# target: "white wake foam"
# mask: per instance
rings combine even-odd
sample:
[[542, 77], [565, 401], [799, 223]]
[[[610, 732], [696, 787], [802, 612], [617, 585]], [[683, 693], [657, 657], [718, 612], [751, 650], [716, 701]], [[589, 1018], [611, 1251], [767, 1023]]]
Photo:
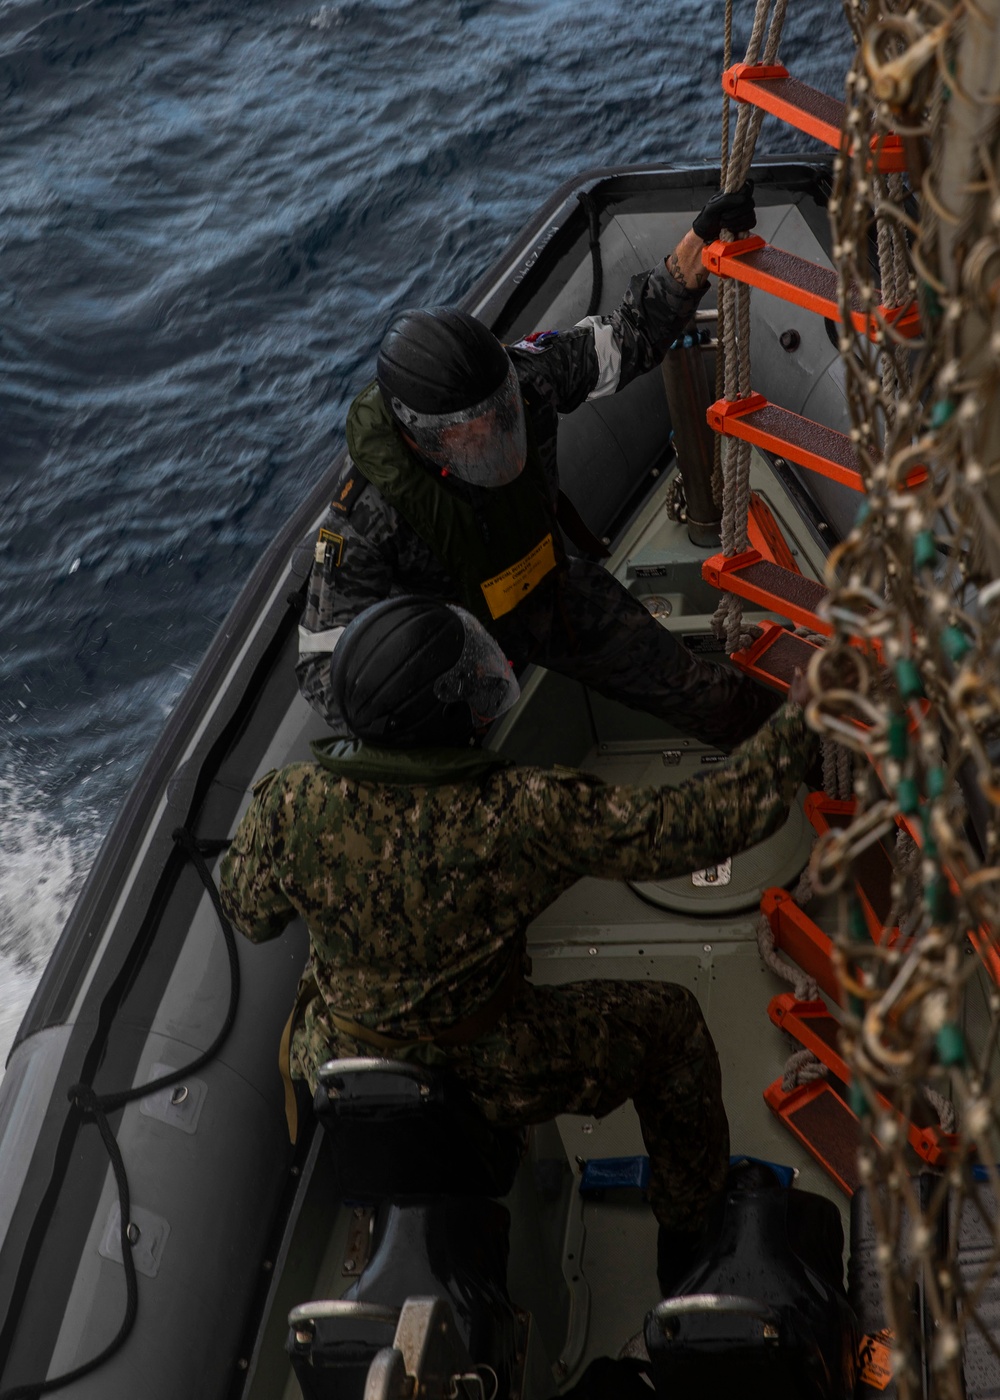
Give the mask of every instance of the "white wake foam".
[[51, 796], [33, 789], [9, 772], [0, 774], [0, 1064], [1, 1068], [43, 970], [92, 862], [100, 837], [97, 813], [73, 812], [72, 833], [58, 811], [51, 811]]

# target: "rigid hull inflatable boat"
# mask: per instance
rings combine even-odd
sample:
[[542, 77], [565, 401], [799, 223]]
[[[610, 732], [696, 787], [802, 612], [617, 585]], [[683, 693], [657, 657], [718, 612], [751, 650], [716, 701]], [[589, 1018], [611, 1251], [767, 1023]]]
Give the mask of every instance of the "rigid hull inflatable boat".
[[[695, 991], [719, 1048], [734, 1150], [772, 1166], [737, 1167], [715, 1243], [676, 1298], [659, 1298], [655, 1221], [643, 1197], [643, 1146], [630, 1104], [601, 1121], [567, 1117], [520, 1136], [490, 1130], [422, 1069], [375, 1060], [332, 1063], [324, 1074], [323, 1113], [289, 1145], [277, 1051], [308, 945], [300, 922], [271, 944], [226, 943], [207, 882], [260, 774], [309, 755], [325, 728], [295, 688], [296, 632], [315, 538], [341, 464], [336, 461], [264, 557], [219, 633], [108, 836], [20, 1029], [0, 1091], [0, 1290], [2, 1394], [33, 1394], [32, 1384], [101, 1362], [59, 1390], [74, 1400], [271, 1400], [355, 1395], [548, 1399], [643, 1330], [658, 1394], [728, 1394], [740, 1376], [774, 1395], [865, 1395], [882, 1326], [870, 1221], [855, 1209], [850, 1305], [841, 1289], [840, 1220], [850, 1227], [848, 1167], [786, 1129], [761, 1096], [781, 1076], [788, 1045], [767, 1003], [785, 988], [757, 951], [761, 898], [795, 884], [811, 853], [815, 823], [802, 798], [777, 834], [721, 866], [657, 885], [582, 880], [531, 926], [533, 979], [554, 984], [592, 976], [668, 979]], [[566, 418], [559, 437], [562, 486], [610, 550], [609, 569], [689, 646], [715, 652], [717, 536], [698, 513], [706, 485], [694, 467], [714, 358], [714, 280], [697, 324], [654, 373]], [[628, 281], [670, 251], [718, 184], [718, 171], [645, 167], [591, 172], [560, 189], [464, 301], [506, 341], [615, 306]], [[539, 669], [522, 678], [522, 698], [489, 743], [523, 762], [574, 764], [611, 781], [676, 783], [722, 760], [701, 742]], [[800, 610], [812, 605], [831, 545], [850, 528], [858, 503], [850, 466], [817, 472], [777, 446], [753, 447], [754, 531], [762, 562], [797, 574]], [[754, 294], [751, 347], [755, 390], [767, 403], [841, 434], [848, 430], [843, 371], [831, 320], [778, 297]], [[757, 233], [769, 244], [828, 269], [828, 161], [805, 159], [756, 165]], [[787, 686], [789, 615], [762, 594], [746, 606], [775, 655], [757, 669]], [[122, 1207], [135, 1279], [123, 1265]], [[104, 1104], [97, 1115], [77, 1090], [82, 1084]], [[867, 1370], [857, 1368], [858, 1339], [868, 1337]], [[971, 1021], [986, 995], [971, 987]]]

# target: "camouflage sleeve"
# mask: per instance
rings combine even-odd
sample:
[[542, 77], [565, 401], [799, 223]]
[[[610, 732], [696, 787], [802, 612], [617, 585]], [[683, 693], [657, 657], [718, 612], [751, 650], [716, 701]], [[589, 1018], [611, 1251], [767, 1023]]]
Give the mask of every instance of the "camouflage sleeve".
[[281, 801], [280, 774], [273, 769], [254, 785], [252, 800], [221, 863], [220, 872], [220, 894], [223, 908], [230, 922], [252, 942], [259, 943], [278, 936], [297, 913], [278, 883], [272, 852], [275, 805]]
[[509, 348], [523, 387], [530, 388], [560, 414], [571, 411], [587, 400], [611, 395], [660, 363], [669, 347], [693, 315], [707, 287], [687, 288], [669, 272], [665, 263], [632, 278], [618, 309], [608, 314], [589, 316], [567, 331], [535, 333]]
[[305, 608], [299, 628], [299, 656], [296, 669], [301, 695], [326, 719], [336, 733], [347, 732], [329, 689], [330, 657], [347, 624], [365, 608], [399, 590], [429, 592], [440, 575], [442, 596], [451, 596], [444, 571], [423, 542], [374, 488], [362, 489], [348, 515], [331, 508], [317, 537]]
[[756, 735], [735, 751], [725, 767], [689, 780], [676, 788], [634, 788], [605, 784], [583, 775], [564, 777], [534, 769], [520, 796], [521, 816], [532, 832], [529, 838], [544, 864], [586, 875], [607, 878], [665, 879], [718, 863], [764, 839], [781, 825], [817, 751], [818, 739], [806, 727], [801, 709], [787, 704]]

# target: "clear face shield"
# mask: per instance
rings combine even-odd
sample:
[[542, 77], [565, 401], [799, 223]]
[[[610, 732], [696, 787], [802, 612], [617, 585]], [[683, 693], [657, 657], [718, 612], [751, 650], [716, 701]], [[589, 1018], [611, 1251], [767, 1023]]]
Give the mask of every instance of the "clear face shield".
[[527, 452], [525, 421], [519, 386], [514, 366], [510, 364], [506, 379], [500, 387], [479, 404], [449, 414], [423, 414], [409, 408], [394, 397], [389, 401], [393, 414], [424, 456], [460, 479], [479, 487], [498, 487], [513, 481], [523, 469]]
[[511, 666], [499, 645], [476, 618], [461, 608], [448, 604], [449, 608], [461, 621], [464, 631], [463, 651], [455, 665], [436, 679], [433, 688], [435, 697], [444, 703], [466, 702], [477, 726], [488, 724], [509, 710], [519, 698], [520, 690]]

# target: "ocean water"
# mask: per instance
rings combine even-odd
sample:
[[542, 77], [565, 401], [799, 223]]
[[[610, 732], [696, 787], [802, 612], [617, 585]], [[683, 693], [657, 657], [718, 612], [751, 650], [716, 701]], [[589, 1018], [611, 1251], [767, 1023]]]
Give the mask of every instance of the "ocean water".
[[[458, 298], [558, 183], [593, 165], [718, 160], [724, 4], [712, 0], [356, 0], [352, 3], [230, 0], [0, 0], [0, 633], [0, 1063], [105, 830], [261, 548], [341, 442], [344, 409], [371, 371], [381, 332], [399, 307]], [[840, 7], [823, 0], [791, 0], [781, 57], [794, 73], [839, 96], [851, 45]], [[767, 120], [758, 150], [794, 152], [812, 144]], [[735, 58], [743, 56], [752, 6], [736, 0]]]

